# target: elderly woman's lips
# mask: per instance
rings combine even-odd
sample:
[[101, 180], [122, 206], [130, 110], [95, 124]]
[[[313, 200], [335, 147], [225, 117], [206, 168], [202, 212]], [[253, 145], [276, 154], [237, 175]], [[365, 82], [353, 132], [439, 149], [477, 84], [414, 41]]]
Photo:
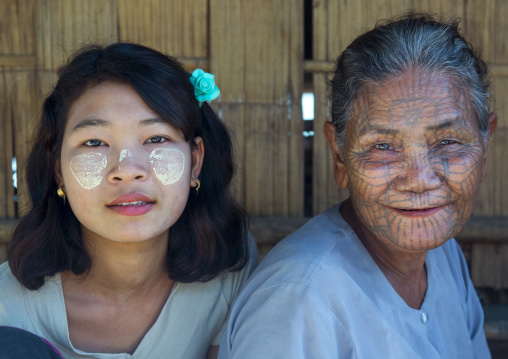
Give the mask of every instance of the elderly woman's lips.
[[411, 208], [406, 209], [392, 208], [394, 211], [403, 216], [408, 217], [424, 217], [432, 215], [436, 213], [440, 210], [442, 209], [442, 205], [437, 207], [428, 208], [410, 209]]

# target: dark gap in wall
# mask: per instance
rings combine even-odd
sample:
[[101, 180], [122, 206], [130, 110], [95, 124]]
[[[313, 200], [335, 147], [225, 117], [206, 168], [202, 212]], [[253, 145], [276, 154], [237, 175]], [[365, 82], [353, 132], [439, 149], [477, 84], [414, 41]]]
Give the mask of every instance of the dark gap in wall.
[[[304, 216], [309, 217], [313, 216], [313, 210], [312, 206], [313, 200], [312, 188], [313, 162], [313, 144], [314, 136], [305, 136], [304, 139]], [[304, 60], [311, 59], [313, 58], [312, 36], [313, 30], [313, 0], [304, 0]], [[309, 73], [304, 73], [304, 84], [303, 88], [304, 92], [313, 92], [313, 75]], [[308, 120], [304, 122], [304, 131], [308, 132], [313, 130], [313, 120]]]

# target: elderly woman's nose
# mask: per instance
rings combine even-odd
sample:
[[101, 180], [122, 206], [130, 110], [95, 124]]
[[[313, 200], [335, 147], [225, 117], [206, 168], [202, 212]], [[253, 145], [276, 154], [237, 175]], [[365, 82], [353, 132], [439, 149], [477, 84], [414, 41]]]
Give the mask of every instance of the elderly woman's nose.
[[417, 156], [407, 156], [407, 157], [402, 166], [402, 172], [396, 181], [396, 186], [399, 191], [407, 191], [419, 193], [438, 188], [441, 184], [441, 180], [439, 176], [433, 168], [430, 159], [424, 155], [419, 155]]
[[117, 154], [112, 154], [112, 167], [108, 174], [108, 180], [111, 182], [117, 182], [121, 181], [126, 182], [130, 182], [136, 180], [145, 180], [148, 176], [148, 174], [146, 154], [137, 152], [137, 151], [127, 149], [123, 149]]

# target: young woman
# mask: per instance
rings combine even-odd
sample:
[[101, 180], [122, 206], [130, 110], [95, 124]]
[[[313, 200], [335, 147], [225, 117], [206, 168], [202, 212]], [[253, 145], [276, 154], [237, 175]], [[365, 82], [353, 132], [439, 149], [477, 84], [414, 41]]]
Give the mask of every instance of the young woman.
[[[136, 44], [118, 43], [106, 47], [92, 46], [79, 51], [60, 72], [56, 86], [44, 103], [38, 131], [28, 159], [26, 175], [32, 206], [28, 214], [21, 219], [14, 232], [8, 262], [0, 266], [0, 325], [22, 329], [48, 341], [66, 358], [196, 358], [215, 357], [231, 304], [251, 271], [255, 262], [255, 248], [248, 239], [243, 209], [230, 197], [228, 189], [233, 173], [231, 141], [227, 131], [207, 102], [219, 95], [212, 76], [198, 69], [190, 76], [175, 59]], [[11, 334], [10, 347], [26, 348], [28, 333], [3, 327]]]

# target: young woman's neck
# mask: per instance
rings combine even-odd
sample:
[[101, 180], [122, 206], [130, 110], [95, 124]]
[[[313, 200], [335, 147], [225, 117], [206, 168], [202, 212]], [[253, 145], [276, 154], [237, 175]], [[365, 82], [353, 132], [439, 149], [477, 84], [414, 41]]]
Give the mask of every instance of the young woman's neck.
[[92, 266], [84, 281], [92, 288], [101, 292], [106, 295], [114, 295], [128, 293], [134, 295], [149, 291], [160, 283], [169, 281], [166, 264], [168, 241], [167, 234], [158, 238], [136, 243], [125, 243], [108, 240], [83, 233], [85, 246], [92, 259]]

